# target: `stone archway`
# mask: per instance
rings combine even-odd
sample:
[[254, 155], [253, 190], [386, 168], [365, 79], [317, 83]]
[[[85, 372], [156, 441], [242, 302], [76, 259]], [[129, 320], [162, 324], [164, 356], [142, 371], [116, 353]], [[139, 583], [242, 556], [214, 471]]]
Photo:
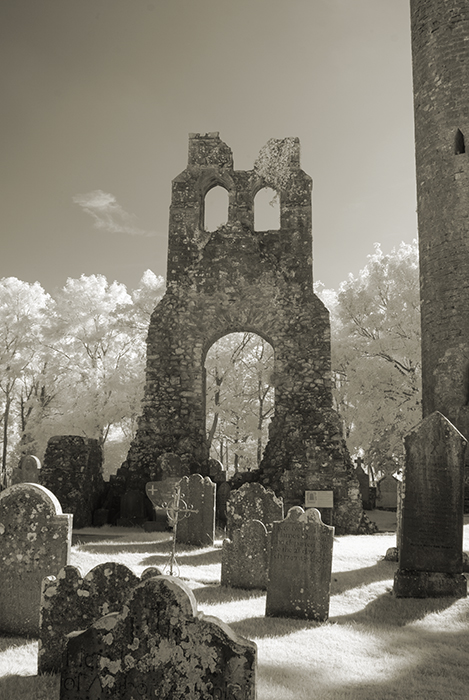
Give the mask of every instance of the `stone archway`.
[[[204, 363], [206, 352], [218, 338], [236, 331], [252, 331], [269, 341], [275, 352], [275, 411], [259, 473], [259, 480], [285, 498], [286, 507], [304, 503], [304, 490], [334, 490], [336, 530], [357, 532], [362, 514], [358, 485], [342, 434], [340, 419], [332, 408], [330, 365], [330, 332], [328, 311], [313, 291], [311, 211], [312, 180], [300, 167], [298, 138], [269, 142], [252, 171], [234, 171], [232, 153], [216, 133], [189, 135], [189, 166], [172, 182], [167, 271], [167, 291], [152, 315], [148, 335], [146, 382], [143, 409], [125, 466], [126, 482], [141, 486], [153, 474], [157, 457], [166, 452], [177, 453], [188, 471], [206, 473], [208, 456], [205, 432]], [[273, 187], [280, 201], [280, 230], [254, 232], [254, 199], [259, 189]], [[207, 191], [218, 185], [226, 189], [229, 200], [227, 223], [213, 232], [204, 230], [204, 204]]]

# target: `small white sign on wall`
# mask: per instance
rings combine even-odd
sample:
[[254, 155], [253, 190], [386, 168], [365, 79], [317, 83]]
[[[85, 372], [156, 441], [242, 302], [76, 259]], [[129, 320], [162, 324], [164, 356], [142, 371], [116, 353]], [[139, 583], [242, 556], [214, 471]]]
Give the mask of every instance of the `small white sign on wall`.
[[317, 508], [321, 507], [326, 508], [333, 508], [333, 491], [305, 491], [305, 508], [308, 508], [312, 507]]

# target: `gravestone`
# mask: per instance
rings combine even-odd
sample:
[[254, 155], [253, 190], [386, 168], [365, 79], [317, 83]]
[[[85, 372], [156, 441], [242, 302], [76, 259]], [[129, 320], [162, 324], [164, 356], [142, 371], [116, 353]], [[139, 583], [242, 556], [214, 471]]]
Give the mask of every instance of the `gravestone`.
[[462, 573], [464, 455], [467, 442], [460, 432], [439, 412], [433, 412], [405, 437], [405, 466], [402, 484], [402, 506], [399, 541], [399, 568], [394, 577], [394, 592], [397, 597], [431, 598], [448, 596], [463, 597], [467, 595], [467, 582]]
[[283, 500], [276, 497], [273, 491], [266, 489], [259, 483], [245, 483], [242, 487], [232, 492], [227, 503], [227, 537], [232, 540], [233, 532], [236, 528], [240, 528], [242, 524], [248, 520], [260, 520], [266, 527], [269, 532], [272, 528], [273, 521], [278, 521], [283, 519]]
[[355, 472], [358, 480], [363, 507], [365, 509], [370, 510], [370, 483], [369, 474], [364, 471], [360, 463], [358, 463]]
[[220, 483], [226, 481], [226, 471], [225, 471], [222, 463], [218, 460], [213, 458], [209, 458], [208, 463], [208, 475], [212, 481], [218, 485]]
[[43, 578], [41, 594], [38, 669], [39, 673], [59, 673], [66, 644], [66, 635], [76, 630], [86, 629], [94, 622], [110, 612], [120, 612], [126, 599], [134, 588], [149, 577], [161, 575], [161, 571], [154, 567], [145, 570], [140, 578], [124, 565], [116, 562], [109, 562], [97, 565], [83, 577], [79, 569], [72, 566], [66, 566], [60, 570], [56, 577]]
[[221, 574], [221, 585], [237, 588], [248, 589], [265, 589], [267, 585], [270, 542], [270, 536], [264, 524], [257, 520], [249, 520], [233, 531], [233, 541], [227, 539], [223, 540]]
[[256, 684], [257, 648], [255, 643], [236, 635], [227, 625], [213, 617], [207, 617], [197, 611], [195, 598], [192, 592], [182, 581], [168, 577], [149, 578], [133, 590], [120, 613], [114, 613], [100, 619], [84, 632], [69, 635], [62, 665], [60, 700], [103, 700], [111, 697], [115, 700], [157, 698], [161, 700], [206, 700], [212, 698], [219, 700], [256, 700]]
[[385, 475], [378, 483], [376, 502], [376, 508], [381, 509], [390, 509], [392, 510], [397, 509], [397, 497], [398, 483], [394, 476], [390, 475]]
[[100, 498], [104, 490], [102, 449], [97, 440], [73, 435], [52, 436], [48, 442], [40, 475], [42, 485], [49, 489], [55, 494], [65, 511], [74, 515], [73, 527], [78, 529], [92, 525], [94, 512], [98, 506]]
[[117, 520], [117, 525], [127, 527], [142, 525], [147, 519], [145, 500], [145, 496], [141, 491], [135, 490], [130, 490], [125, 492], [120, 501], [120, 516]]
[[180, 508], [184, 507], [184, 503], [191, 509], [197, 511], [184, 516], [180, 515], [177, 528], [177, 542], [196, 545], [213, 545], [215, 537], [215, 497], [216, 487], [209, 477], [203, 477], [199, 474], [194, 474], [189, 477], [183, 477], [180, 481]]
[[301, 507], [297, 506], [290, 509], [284, 522], [274, 522], [272, 531], [266, 603], [266, 616], [288, 617], [323, 621], [328, 618], [329, 610], [334, 527], [324, 524], [317, 509], [312, 508], [305, 512]]
[[226, 473], [224, 473], [224, 480], [217, 484], [216, 493], [216, 522], [221, 528], [225, 529], [227, 524], [227, 503], [230, 497], [231, 492], [231, 488], [226, 479]]
[[41, 584], [44, 577], [56, 575], [61, 568], [69, 563], [71, 546], [72, 515], [63, 513], [60, 504], [55, 496], [43, 486], [28, 483], [14, 485], [0, 493], [0, 631], [12, 634], [37, 636], [39, 629], [39, 615], [41, 591]]
[[35, 455], [25, 455], [20, 458], [18, 465], [13, 470], [11, 478], [11, 485], [19, 483], [39, 483], [41, 464], [40, 460]]

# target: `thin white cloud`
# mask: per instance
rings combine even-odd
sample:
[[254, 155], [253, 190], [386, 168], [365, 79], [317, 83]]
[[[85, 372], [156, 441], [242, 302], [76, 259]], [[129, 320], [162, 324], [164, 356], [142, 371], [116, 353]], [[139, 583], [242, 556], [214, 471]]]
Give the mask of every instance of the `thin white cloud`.
[[108, 231], [114, 233], [124, 233], [129, 235], [146, 236], [155, 236], [153, 232], [146, 231], [138, 227], [136, 223], [137, 219], [135, 215], [127, 213], [117, 202], [116, 198], [112, 194], [104, 192], [101, 190], [97, 190], [84, 194], [78, 194], [73, 197], [73, 201], [77, 204], [88, 214], [93, 218], [95, 228]]

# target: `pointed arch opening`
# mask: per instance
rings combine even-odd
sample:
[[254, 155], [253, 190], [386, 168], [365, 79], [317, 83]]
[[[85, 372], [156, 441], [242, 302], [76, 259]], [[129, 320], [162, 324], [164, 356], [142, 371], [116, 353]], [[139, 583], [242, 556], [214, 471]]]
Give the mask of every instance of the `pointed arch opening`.
[[208, 232], [212, 232], [217, 230], [228, 222], [229, 196], [227, 190], [220, 185], [216, 185], [207, 192], [204, 201], [204, 230]]
[[275, 401], [273, 382], [274, 360], [274, 351], [271, 344], [253, 332], [239, 332], [225, 335], [212, 345], [207, 354], [205, 362], [206, 388], [206, 433], [210, 451], [210, 456], [221, 461], [231, 477], [234, 473], [249, 471], [258, 467], [268, 438], [268, 426], [274, 413]]
[[280, 230], [280, 202], [278, 193], [273, 188], [265, 187], [258, 191], [254, 199], [254, 230], [259, 231]]

